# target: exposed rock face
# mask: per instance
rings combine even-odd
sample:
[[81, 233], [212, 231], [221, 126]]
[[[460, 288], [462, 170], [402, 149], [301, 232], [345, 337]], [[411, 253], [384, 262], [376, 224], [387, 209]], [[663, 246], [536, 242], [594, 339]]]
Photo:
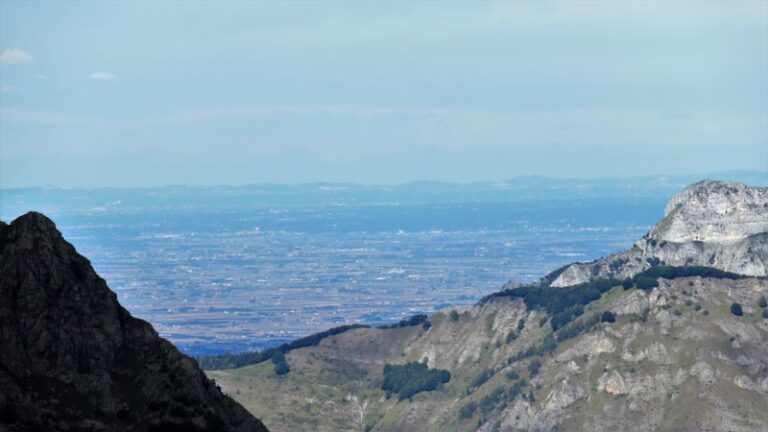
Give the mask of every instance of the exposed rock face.
[[631, 277], [654, 264], [707, 266], [750, 276], [768, 276], [768, 188], [752, 187], [737, 183], [706, 180], [687, 187], [670, 201], [665, 210], [664, 218], [628, 251], [614, 254], [591, 263], [577, 263], [568, 267], [552, 282], [551, 286], [565, 286], [578, 284], [597, 278], [615, 277], [620, 278]]
[[262, 423], [224, 394], [200, 370], [194, 360], [182, 354], [169, 342], [159, 337], [150, 324], [132, 317], [118, 302], [116, 296], [93, 270], [88, 260], [77, 253], [72, 245], [65, 241], [50, 220], [41, 214], [29, 213], [9, 224], [0, 223], [0, 431], [267, 431]]
[[752, 187], [737, 183], [705, 180], [688, 187], [672, 198], [666, 207], [663, 221], [652, 229], [649, 235], [650, 239], [679, 243], [693, 241], [726, 243], [743, 240], [753, 235], [768, 232], [768, 188]]

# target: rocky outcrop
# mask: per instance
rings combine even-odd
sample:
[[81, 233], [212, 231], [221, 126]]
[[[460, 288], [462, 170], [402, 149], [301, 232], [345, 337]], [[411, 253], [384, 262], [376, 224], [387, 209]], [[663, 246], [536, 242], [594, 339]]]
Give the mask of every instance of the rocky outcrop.
[[566, 286], [578, 284], [597, 278], [621, 278], [630, 277], [654, 265], [662, 264], [678, 266], [705, 266], [750, 276], [768, 276], [768, 188], [752, 187], [737, 183], [706, 180], [689, 186], [672, 198], [665, 210], [664, 218], [628, 251], [614, 254], [591, 263], [577, 263], [569, 266], [552, 282], [551, 286]]
[[226, 395], [202, 373], [193, 359], [182, 354], [169, 342], [159, 337], [150, 324], [132, 317], [118, 302], [116, 296], [93, 270], [88, 260], [77, 253], [72, 245], [65, 241], [50, 220], [38, 213], [28, 213], [10, 224], [0, 223], [0, 431], [267, 431], [263, 424]]

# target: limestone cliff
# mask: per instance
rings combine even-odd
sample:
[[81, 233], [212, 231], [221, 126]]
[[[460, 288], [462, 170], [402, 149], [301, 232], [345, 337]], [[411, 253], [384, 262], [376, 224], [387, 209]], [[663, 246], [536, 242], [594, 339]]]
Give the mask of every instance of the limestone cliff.
[[768, 276], [768, 188], [752, 187], [737, 183], [706, 180], [689, 186], [672, 198], [666, 207], [663, 219], [635, 244], [631, 250], [611, 255], [590, 263], [578, 263], [570, 265], [552, 282], [551, 286], [568, 286], [599, 278], [613, 277], [621, 279], [635, 275], [653, 265], [662, 264], [678, 266], [687, 265], [707, 266], [750, 276]]

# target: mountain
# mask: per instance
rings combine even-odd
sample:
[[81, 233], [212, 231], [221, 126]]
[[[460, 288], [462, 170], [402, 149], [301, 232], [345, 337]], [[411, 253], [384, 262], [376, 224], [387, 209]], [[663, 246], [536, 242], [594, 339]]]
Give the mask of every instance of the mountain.
[[[629, 251], [589, 264], [575, 264], [555, 272], [530, 286], [509, 285], [470, 308], [449, 309], [388, 328], [353, 328], [313, 340], [313, 345], [279, 349], [257, 358], [253, 364], [233, 369], [206, 372], [250, 411], [268, 421], [274, 431], [649, 431], [768, 431], [768, 282], [765, 278], [766, 190], [732, 183], [702, 182], [689, 187], [672, 199], [662, 221]], [[553, 283], [569, 271], [581, 276], [572, 283]]]
[[0, 363], [0, 431], [233, 431], [267, 431], [262, 423], [222, 392], [198, 367], [196, 361], [182, 354], [169, 342], [159, 337], [150, 324], [135, 318], [119, 305], [116, 296], [93, 270], [88, 260], [78, 254], [72, 245], [66, 242], [50, 220], [39, 213], [29, 213], [8, 224], [0, 222]]
[[678, 266], [693, 265], [708, 266], [745, 275], [758, 276], [768, 276], [768, 188], [752, 187], [737, 183], [706, 180], [689, 186], [672, 198], [666, 207], [663, 219], [628, 251], [609, 256], [591, 263], [567, 266], [552, 283], [553, 286], [568, 286], [599, 278], [620, 278], [631, 277], [657, 263]]

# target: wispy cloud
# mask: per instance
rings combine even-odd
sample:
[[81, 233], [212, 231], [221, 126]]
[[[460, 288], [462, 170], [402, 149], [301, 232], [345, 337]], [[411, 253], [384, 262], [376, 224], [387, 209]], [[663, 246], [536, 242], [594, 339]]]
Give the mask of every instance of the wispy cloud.
[[88, 118], [46, 111], [9, 108], [0, 108], [0, 122], [7, 123], [24, 123], [40, 125], [70, 125], [93, 126], [98, 124], [98, 122]]
[[108, 72], [102, 71], [98, 71], [91, 73], [88, 77], [89, 79], [94, 80], [115, 80], [119, 77], [116, 74]]
[[0, 93], [15, 93], [22, 92], [24, 89], [21, 87], [16, 86], [12, 85], [6, 85], [1, 87], [0, 88]]
[[4, 50], [0, 55], [0, 64], [12, 65], [13, 64], [21, 64], [30, 63], [34, 60], [33, 56], [29, 53], [23, 50], [16, 48]]

